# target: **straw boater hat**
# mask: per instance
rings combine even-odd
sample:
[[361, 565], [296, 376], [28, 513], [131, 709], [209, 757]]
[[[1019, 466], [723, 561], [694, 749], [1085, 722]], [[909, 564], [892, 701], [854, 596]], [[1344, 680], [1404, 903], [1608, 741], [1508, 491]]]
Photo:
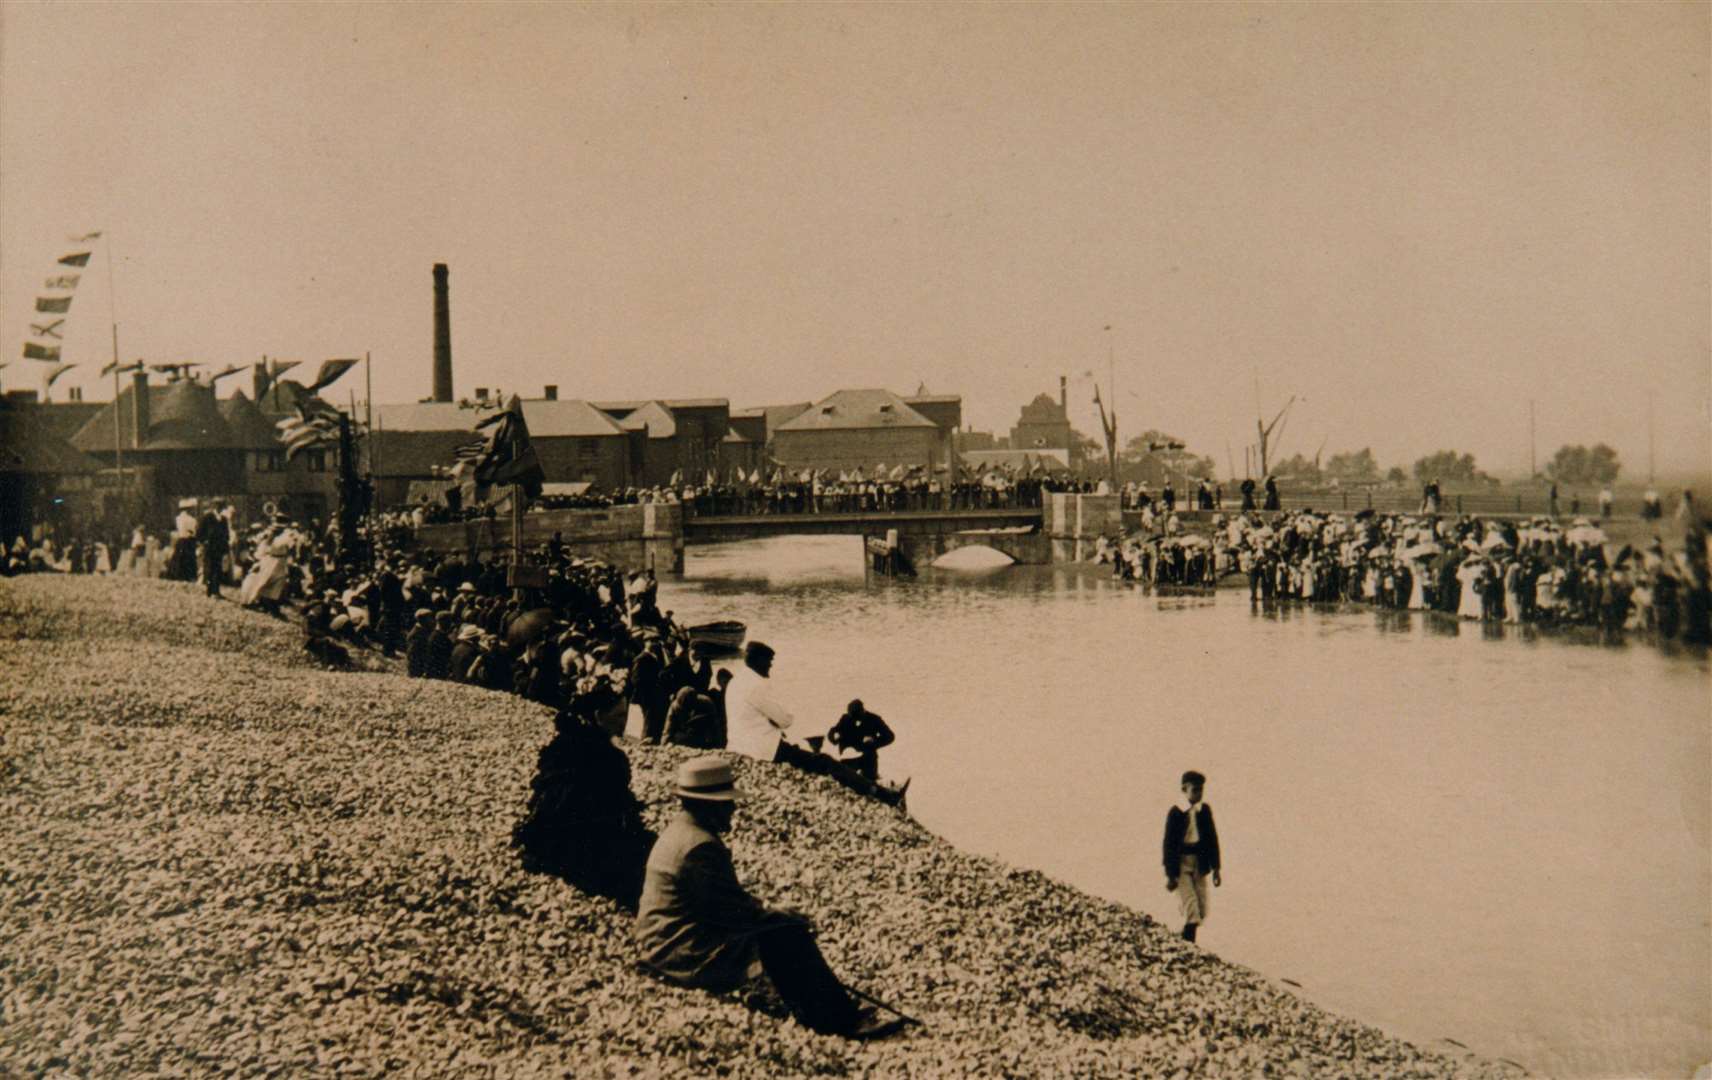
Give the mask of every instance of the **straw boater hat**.
[[685, 761], [678, 767], [674, 792], [679, 798], [718, 802], [732, 802], [736, 800], [733, 771], [729, 760], [716, 755], [707, 755]]

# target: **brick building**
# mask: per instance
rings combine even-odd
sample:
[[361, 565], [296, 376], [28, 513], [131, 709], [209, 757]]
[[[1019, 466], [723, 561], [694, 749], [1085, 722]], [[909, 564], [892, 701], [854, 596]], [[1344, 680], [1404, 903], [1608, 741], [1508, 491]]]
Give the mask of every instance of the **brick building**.
[[919, 465], [931, 469], [945, 465], [948, 457], [949, 432], [914, 409], [901, 396], [883, 389], [839, 390], [780, 426], [773, 434], [772, 456], [787, 469], [823, 468], [838, 471], [878, 465]]
[[[522, 401], [523, 415], [548, 483], [584, 482], [609, 491], [633, 485], [632, 443], [646, 441], [645, 430], [632, 438], [610, 416], [586, 402], [553, 398]], [[411, 405], [375, 405], [374, 472], [383, 507], [404, 503], [412, 482], [436, 481], [438, 469], [453, 466], [456, 448], [478, 438], [473, 426], [493, 412], [465, 408], [454, 402], [424, 402]]]
[[1072, 452], [1074, 448], [1072, 429], [1067, 413], [1067, 381], [1061, 378], [1059, 400], [1055, 402], [1046, 394], [1037, 395], [1032, 401], [1022, 407], [1018, 421], [1011, 430], [1009, 448], [1015, 450], [1034, 451], [1051, 449]]

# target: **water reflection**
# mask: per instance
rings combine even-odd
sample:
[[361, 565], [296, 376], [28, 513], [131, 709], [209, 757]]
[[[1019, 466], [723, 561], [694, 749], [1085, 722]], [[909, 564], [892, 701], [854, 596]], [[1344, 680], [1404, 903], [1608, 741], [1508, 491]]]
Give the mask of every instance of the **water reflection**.
[[[1202, 943], [1236, 962], [1301, 981], [1319, 1002], [1429, 1044], [1447, 1036], [1552, 1075], [1690, 1074], [1712, 1045], [1712, 853], [1705, 839], [1712, 819], [1712, 680], [1705, 655], [1584, 633], [1469, 623], [1439, 614], [1252, 604], [1242, 589], [1207, 597], [1153, 597], [1088, 568], [1039, 566], [971, 576], [930, 570], [916, 581], [864, 580], [859, 541], [806, 538], [690, 550], [689, 579], [664, 585], [662, 602], [691, 620], [736, 617], [780, 650], [779, 688], [810, 733], [830, 725], [853, 696], [885, 715], [899, 736], [881, 762], [888, 775], [912, 775], [911, 807], [921, 821], [965, 848], [1036, 868], [1168, 919], [1175, 909], [1157, 874], [1158, 832], [1184, 767], [1208, 773], [1230, 873]], [[1326, 869], [1350, 867], [1352, 893], [1327, 920]]]

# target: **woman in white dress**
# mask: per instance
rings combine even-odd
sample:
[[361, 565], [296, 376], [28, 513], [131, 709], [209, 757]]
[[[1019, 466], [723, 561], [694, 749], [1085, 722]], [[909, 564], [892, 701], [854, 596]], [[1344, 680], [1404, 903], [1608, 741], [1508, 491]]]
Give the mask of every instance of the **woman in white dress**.
[[1477, 556], [1469, 556], [1457, 571], [1456, 576], [1462, 585], [1458, 614], [1462, 619], [1482, 619], [1482, 586], [1484, 582], [1485, 570], [1484, 560]]

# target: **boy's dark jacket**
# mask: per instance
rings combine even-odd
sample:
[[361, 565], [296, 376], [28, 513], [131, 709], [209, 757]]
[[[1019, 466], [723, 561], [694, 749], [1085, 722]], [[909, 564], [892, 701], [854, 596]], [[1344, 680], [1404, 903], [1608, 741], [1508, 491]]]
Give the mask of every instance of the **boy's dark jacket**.
[[1198, 854], [1198, 871], [1209, 872], [1220, 869], [1219, 843], [1210, 806], [1201, 802], [1196, 808], [1199, 842], [1197, 850], [1186, 852], [1184, 841], [1188, 823], [1188, 812], [1175, 804], [1169, 812], [1166, 821], [1163, 845], [1163, 862], [1166, 875], [1173, 879], [1178, 876], [1181, 856], [1186, 853]]

